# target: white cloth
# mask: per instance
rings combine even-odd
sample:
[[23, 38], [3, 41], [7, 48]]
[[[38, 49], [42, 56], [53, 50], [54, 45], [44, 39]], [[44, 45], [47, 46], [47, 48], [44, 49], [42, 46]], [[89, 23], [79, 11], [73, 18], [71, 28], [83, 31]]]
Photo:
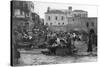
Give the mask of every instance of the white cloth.
[[29, 39], [32, 39], [32, 36], [29, 36]]
[[56, 41], [58, 45], [59, 43], [60, 45], [60, 39], [58, 37]]

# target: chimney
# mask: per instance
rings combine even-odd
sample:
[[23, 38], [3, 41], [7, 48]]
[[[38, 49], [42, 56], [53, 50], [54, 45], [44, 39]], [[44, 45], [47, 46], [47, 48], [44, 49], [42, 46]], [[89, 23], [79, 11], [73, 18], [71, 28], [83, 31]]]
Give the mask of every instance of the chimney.
[[50, 7], [48, 7], [47, 10], [48, 13], [50, 11]]
[[68, 9], [70, 11], [72, 11], [72, 6], [69, 6]]

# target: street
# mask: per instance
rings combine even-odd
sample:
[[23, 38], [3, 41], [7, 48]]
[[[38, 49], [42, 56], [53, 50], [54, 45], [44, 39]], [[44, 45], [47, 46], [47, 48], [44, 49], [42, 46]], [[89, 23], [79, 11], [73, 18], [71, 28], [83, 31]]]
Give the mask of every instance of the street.
[[[79, 62], [77, 63], [84, 62], [93, 62], [97, 61], [97, 56], [88, 55], [84, 55], [80, 56], [82, 55], [78, 56], [50, 56], [44, 55], [40, 53], [40, 49], [36, 49], [36, 50], [31, 51], [33, 50], [29, 51], [26, 51], [22, 50], [21, 52], [21, 56], [19, 60], [19, 64], [17, 64], [21, 66], [26, 65], [38, 65], [51, 64], [60, 64], [71, 63], [75, 63]], [[35, 52], [35, 53], [34, 54], [34, 52]], [[37, 52], [37, 53], [36, 54], [36, 52]], [[83, 53], [82, 52], [82, 54], [83, 54]]]

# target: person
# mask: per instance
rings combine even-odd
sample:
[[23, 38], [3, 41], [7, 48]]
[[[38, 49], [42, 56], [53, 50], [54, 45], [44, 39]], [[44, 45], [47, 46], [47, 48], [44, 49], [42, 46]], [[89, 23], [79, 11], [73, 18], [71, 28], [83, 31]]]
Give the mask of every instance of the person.
[[60, 38], [57, 37], [57, 41], [56, 39], [57, 44], [60, 44]]
[[90, 30], [88, 40], [89, 38], [88, 43], [88, 47], [87, 52], [89, 52], [89, 54], [92, 54], [93, 48], [92, 47], [94, 43], [94, 38], [95, 34], [93, 30]]
[[55, 54], [56, 47], [52, 46], [56, 43], [56, 37], [52, 37], [51, 35], [50, 41], [49, 39], [48, 44], [51, 46], [47, 48], [50, 50], [50, 53], [54, 53]]
[[72, 52], [71, 49], [72, 51], [71, 46], [71, 37], [69, 36], [68, 35], [66, 40], [67, 42], [68, 54], [72, 54]]

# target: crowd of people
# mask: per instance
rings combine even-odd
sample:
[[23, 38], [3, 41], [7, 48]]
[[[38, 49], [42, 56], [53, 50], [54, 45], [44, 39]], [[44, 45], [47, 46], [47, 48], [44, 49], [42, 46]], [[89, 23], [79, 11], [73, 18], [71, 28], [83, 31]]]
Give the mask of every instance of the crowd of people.
[[[73, 46], [75, 49], [75, 41], [84, 41], [87, 45], [88, 50], [86, 51], [91, 52], [92, 52], [92, 47], [93, 49], [92, 44], [96, 46], [97, 46], [97, 36], [93, 30], [91, 32], [91, 29], [89, 33], [86, 32], [86, 34], [82, 33], [84, 32], [80, 33], [79, 31], [75, 32], [76, 31], [66, 32], [62, 32], [64, 31], [58, 32], [53, 32], [49, 31], [45, 33], [39, 34], [36, 33], [37, 36], [32, 36], [25, 34], [22, 36], [22, 41], [25, 42], [32, 42], [31, 46], [29, 47], [31, 48], [32, 45], [34, 48], [34, 45], [38, 47], [39, 45], [40, 47], [39, 43], [39, 39], [40, 41], [41, 39], [45, 41], [40, 42], [42, 45], [43, 46], [47, 48], [48, 47], [52, 49], [52, 48], [56, 49], [56, 47], [63, 47], [61, 48], [66, 47], [70, 50], [73, 50]], [[40, 36], [40, 35], [43, 37], [42, 39]], [[34, 42], [38, 41], [37, 42], [37, 43]], [[41, 46], [40, 48], [42, 48]]]
[[[42, 42], [46, 42], [42, 44], [44, 45], [42, 46], [44, 46], [45, 43], [45, 47], [45, 48], [49, 49], [50, 53], [56, 54], [56, 49], [59, 48], [65, 48], [69, 51], [66, 53], [71, 54], [75, 52], [77, 52], [77, 48], [75, 46], [75, 41], [86, 41], [87, 45], [87, 49], [88, 47], [87, 52], [88, 52], [92, 53], [93, 49], [93, 45], [97, 46], [97, 35], [93, 32], [95, 31], [91, 31], [86, 35], [82, 34], [84, 33], [69, 32], [61, 32], [63, 31], [59, 32], [53, 32], [49, 31], [49, 32], [42, 34], [40, 34], [44, 36], [42, 36], [44, 39], [44, 41]], [[32, 44], [31, 44], [30, 48], [33, 48], [31, 47], [32, 45], [34, 47], [34, 44], [33, 44], [35, 41], [41, 38], [43, 40], [40, 36], [39, 38], [39, 36], [41, 35], [38, 35], [34, 37], [34, 36], [29, 36], [31, 35], [24, 34], [22, 37], [22, 41], [25, 42], [25, 41], [30, 42], [32, 42]], [[18, 40], [16, 40], [15, 42], [14, 40], [14, 44], [16, 41], [16, 46], [14, 47], [18, 46]], [[35, 47], [37, 43], [38, 45], [39, 41], [38, 40], [37, 42], [35, 45]], [[16, 50], [14, 50], [18, 52], [15, 53], [18, 53], [17, 56], [19, 54], [18, 51]], [[36, 40], [36, 38], [35, 38], [36, 37], [38, 37]], [[18, 37], [17, 35], [16, 37]], [[18, 49], [17, 47], [16, 49]], [[84, 38], [86, 39], [83, 39]]]
[[78, 40], [77, 41], [83, 40], [81, 39], [81, 35], [78, 35], [74, 33], [66, 32], [49, 32], [49, 34], [47, 36], [47, 40], [49, 48], [48, 48], [51, 52], [52, 53], [56, 54], [55, 53], [55, 52], [58, 47], [62, 48], [66, 48], [69, 49], [69, 53], [71, 53], [75, 50], [76, 50], [74, 45], [74, 41]]
[[[93, 53], [92, 52], [94, 47], [93, 46], [94, 44], [96, 48], [97, 44], [97, 36], [94, 31], [90, 31], [90, 32], [86, 34], [88, 35], [86, 35], [82, 33], [68, 32], [49, 32], [46, 37], [49, 48], [48, 48], [51, 52], [52, 53], [56, 54], [55, 53], [56, 48], [60, 47], [63, 48], [67, 47], [68, 50], [69, 48], [69, 53], [72, 53], [77, 51], [77, 47], [76, 49], [75, 46], [75, 41], [85, 41], [86, 45], [87, 43], [87, 49], [88, 47], [87, 52]], [[74, 51], [75, 49], [76, 51]], [[84, 38], [86, 39], [83, 39]]]

